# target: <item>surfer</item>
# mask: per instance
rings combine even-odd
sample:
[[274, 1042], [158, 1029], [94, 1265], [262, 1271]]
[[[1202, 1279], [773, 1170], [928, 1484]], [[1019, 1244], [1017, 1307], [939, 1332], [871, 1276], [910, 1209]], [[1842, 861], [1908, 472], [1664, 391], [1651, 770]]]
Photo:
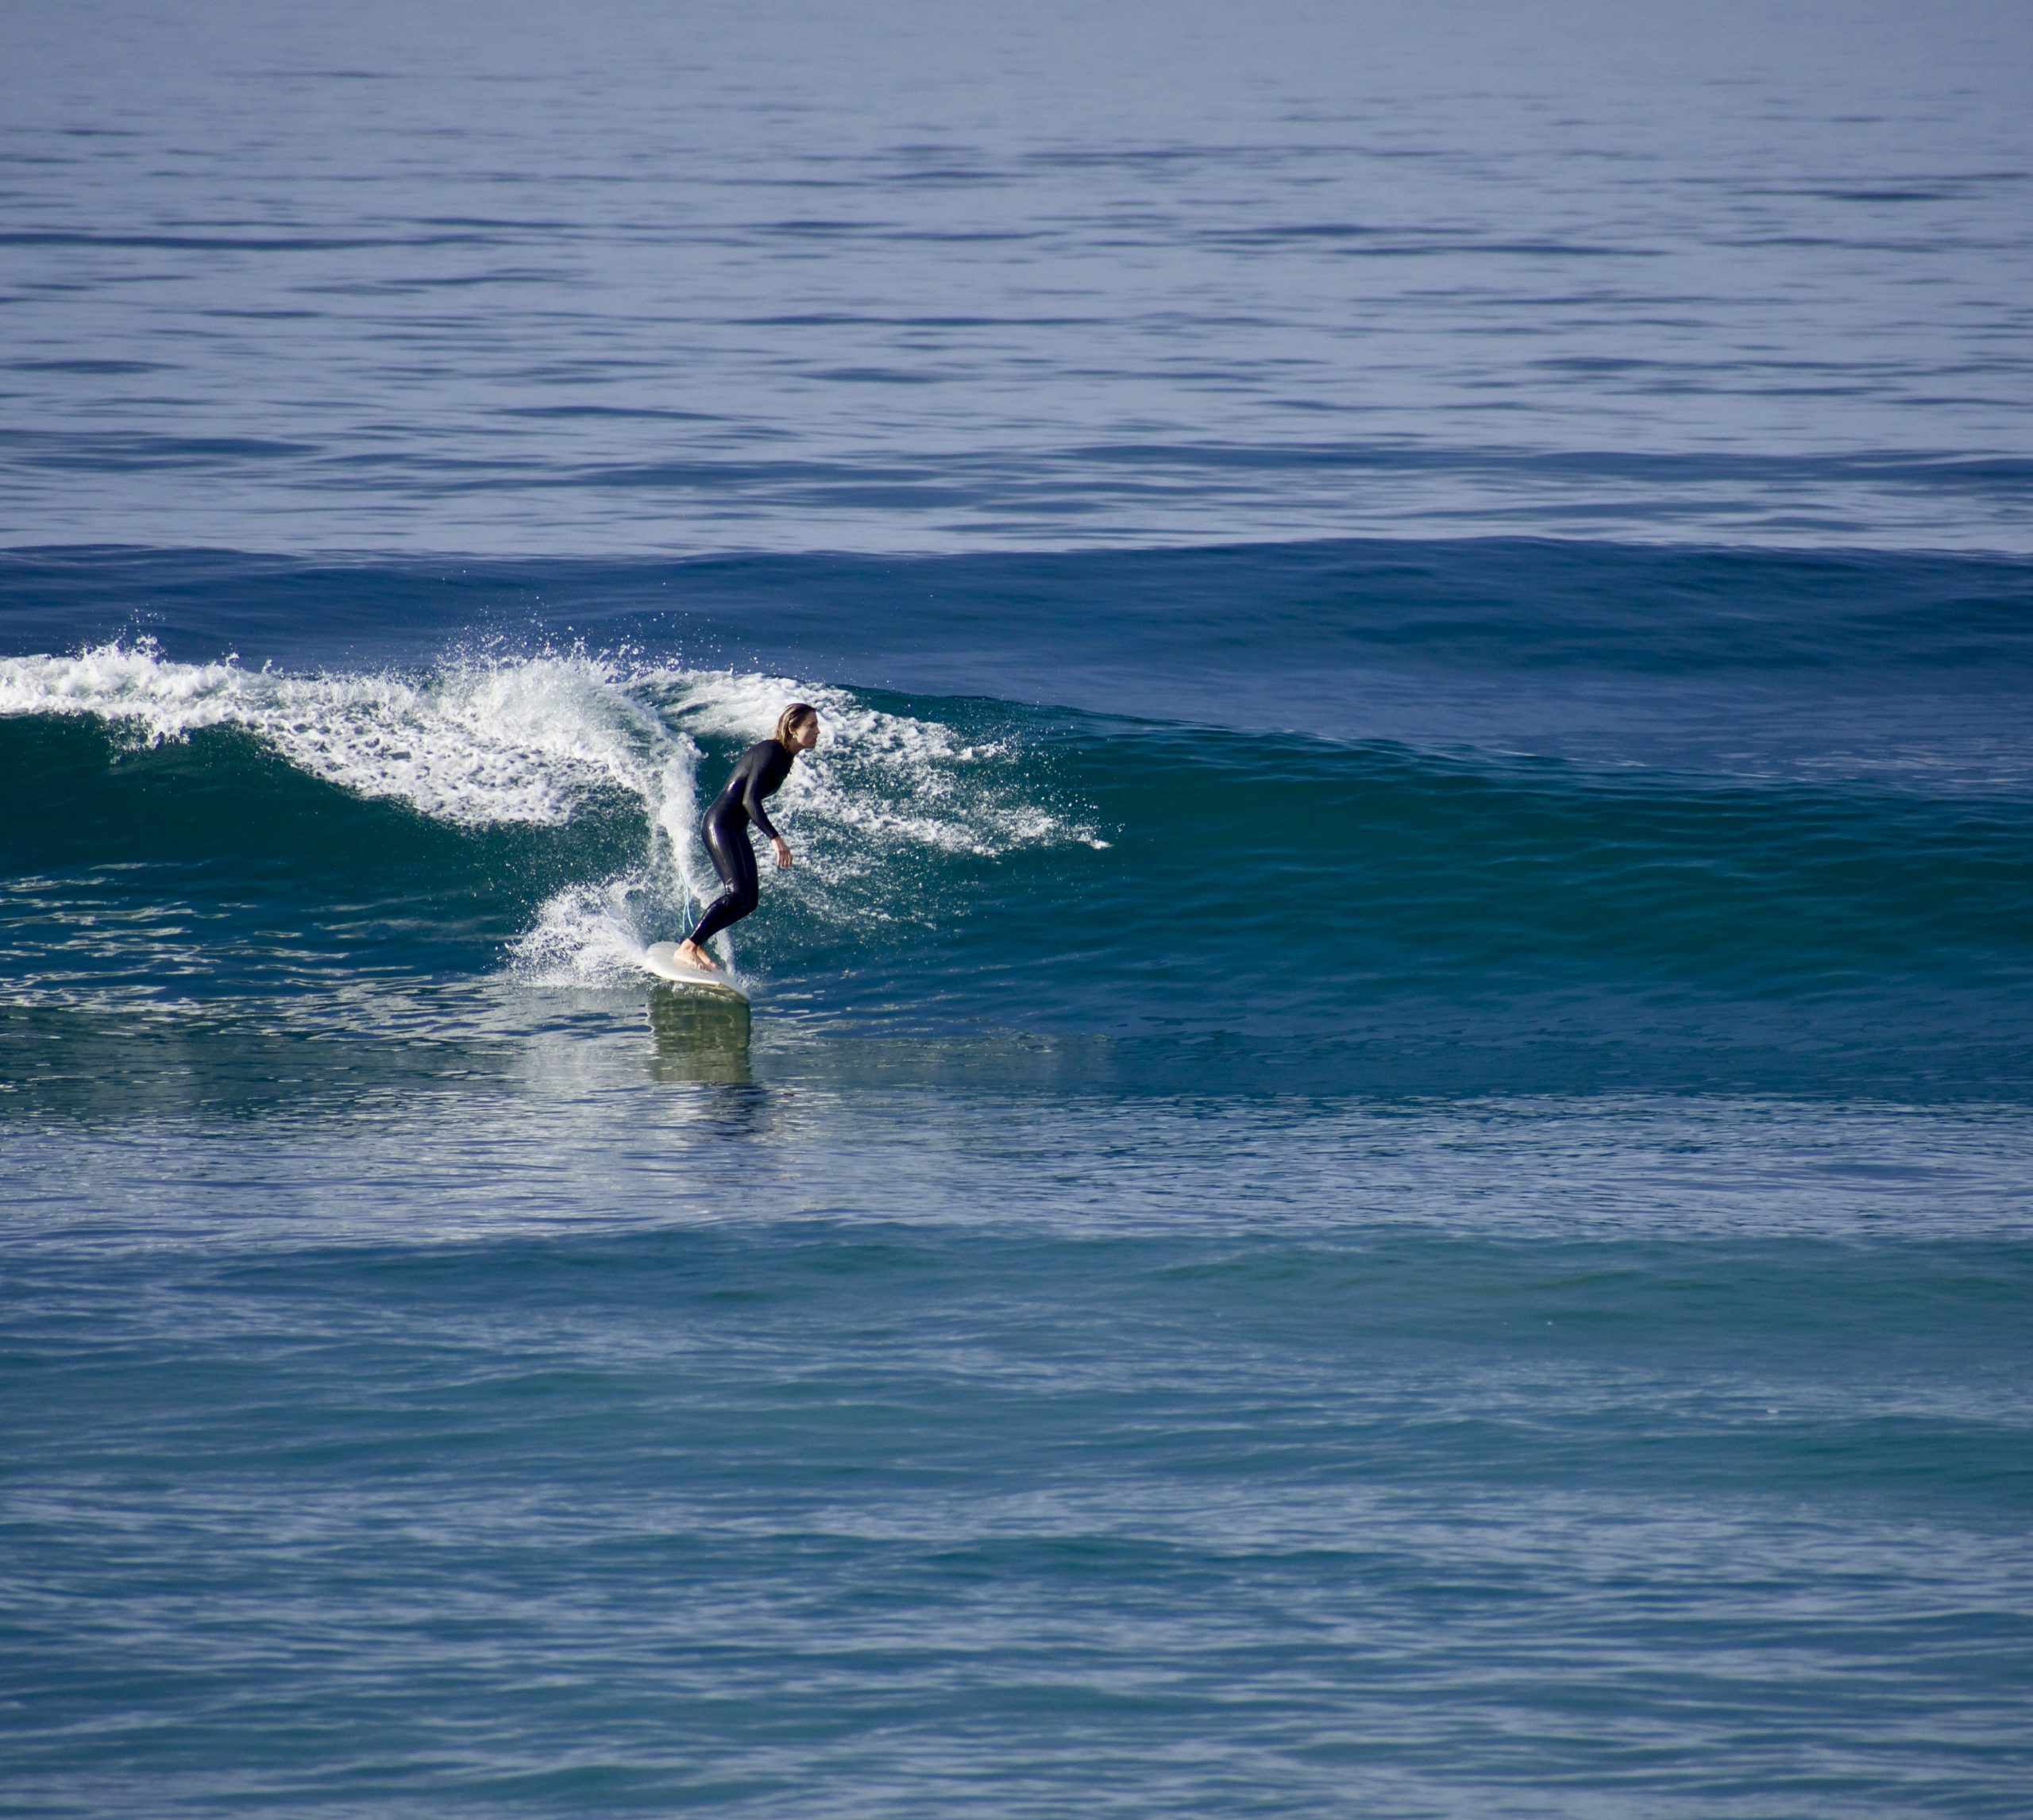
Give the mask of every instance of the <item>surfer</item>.
[[751, 822], [772, 841], [777, 867], [789, 870], [794, 863], [792, 850], [770, 819], [762, 804], [785, 781], [796, 755], [816, 746], [820, 729], [816, 710], [800, 701], [785, 708], [772, 738], [754, 744], [745, 753], [703, 819], [702, 831], [706, 846], [726, 890], [705, 912], [691, 934], [676, 950], [680, 962], [700, 970], [720, 970], [720, 965], [703, 946], [712, 935], [754, 911], [760, 899], [757, 865], [748, 831]]

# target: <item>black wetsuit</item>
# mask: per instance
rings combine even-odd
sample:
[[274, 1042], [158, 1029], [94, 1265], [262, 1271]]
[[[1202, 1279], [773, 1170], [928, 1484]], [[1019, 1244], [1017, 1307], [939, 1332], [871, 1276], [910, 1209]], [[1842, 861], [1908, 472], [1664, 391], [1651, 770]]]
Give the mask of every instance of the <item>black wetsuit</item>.
[[747, 831], [751, 822], [773, 841], [780, 838], [762, 807], [763, 799], [775, 793], [789, 775], [793, 754], [773, 738], [758, 742], [746, 752], [703, 819], [702, 832], [715, 866], [727, 889], [704, 914], [689, 939], [699, 943], [751, 912], [758, 904], [759, 887], [756, 861]]

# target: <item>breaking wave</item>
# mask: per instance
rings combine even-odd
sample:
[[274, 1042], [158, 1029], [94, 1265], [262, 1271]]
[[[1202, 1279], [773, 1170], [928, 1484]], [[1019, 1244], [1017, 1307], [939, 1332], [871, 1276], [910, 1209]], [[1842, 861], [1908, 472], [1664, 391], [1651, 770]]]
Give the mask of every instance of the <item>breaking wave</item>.
[[235, 729], [308, 777], [366, 799], [392, 800], [452, 827], [563, 827], [595, 803], [633, 802], [642, 818], [640, 858], [622, 870], [581, 879], [552, 895], [509, 950], [512, 966], [530, 981], [601, 981], [635, 971], [648, 942], [666, 938], [719, 889], [696, 834], [702, 784], [717, 785], [713, 764], [769, 734], [786, 701], [805, 699], [821, 711], [826, 739], [797, 765], [781, 796], [795, 827], [800, 864], [780, 883], [812, 914], [833, 923], [889, 920], [897, 913], [885, 886], [912, 853], [995, 858], [1024, 847], [1102, 843], [1094, 829], [1027, 796], [1014, 770], [1013, 735], [967, 735], [935, 720], [885, 711], [824, 682], [758, 673], [641, 664], [577, 650], [525, 656], [454, 657], [425, 673], [250, 670], [234, 661], [179, 664], [147, 642], [110, 643], [71, 656], [39, 655], [0, 660], [0, 715], [88, 717], [132, 747], [160, 746], [214, 728]]

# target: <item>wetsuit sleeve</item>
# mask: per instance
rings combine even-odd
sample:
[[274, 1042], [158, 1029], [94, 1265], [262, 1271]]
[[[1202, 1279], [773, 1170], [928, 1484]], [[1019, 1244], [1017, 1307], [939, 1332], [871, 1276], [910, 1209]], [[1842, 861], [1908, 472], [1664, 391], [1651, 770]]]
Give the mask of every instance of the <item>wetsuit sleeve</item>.
[[762, 805], [765, 794], [772, 793], [781, 779], [770, 777], [771, 754], [782, 750], [774, 741], [764, 742], [750, 750], [741, 766], [743, 775], [743, 804], [751, 821], [773, 843], [781, 838]]

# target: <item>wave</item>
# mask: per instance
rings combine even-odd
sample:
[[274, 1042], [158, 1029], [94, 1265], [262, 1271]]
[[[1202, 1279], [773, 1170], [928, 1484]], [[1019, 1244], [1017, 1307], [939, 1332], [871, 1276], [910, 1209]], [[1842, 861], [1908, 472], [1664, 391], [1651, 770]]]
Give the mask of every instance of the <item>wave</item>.
[[1517, 544], [1357, 546], [874, 564], [846, 558], [422, 569], [162, 553], [11, 558], [7, 635], [126, 617], [127, 635], [0, 659], [0, 762], [12, 781], [0, 1005], [85, 1004], [380, 991], [361, 1023], [392, 1022], [396, 983], [642, 989], [642, 947], [677, 934], [716, 886], [695, 834], [702, 797], [793, 697], [820, 705], [828, 738], [794, 773], [780, 804], [800, 860], [734, 935], [739, 967], [771, 1004], [773, 1028], [977, 1028], [1318, 1053], [1341, 1041], [1482, 1053], [1522, 1043], [1880, 1058], [1892, 1075], [1957, 1055], [1967, 1078], [2033, 1072], [2033, 750], [2023, 708], [2033, 649], [2023, 564], [1571, 548]]
[[[542, 984], [633, 979], [646, 943], [671, 935], [716, 888], [695, 835], [702, 789], [796, 696], [820, 706], [829, 737], [793, 773], [781, 804], [801, 857], [739, 939], [772, 974], [808, 980], [873, 973], [893, 1001], [1148, 1023], [1190, 1008], [1252, 1023], [1371, 1017], [1387, 1004], [1491, 1008], [1618, 1000], [1623, 1011], [1716, 1001], [1778, 1007], [1931, 998], [1996, 997], [2023, 983], [2033, 956], [2033, 816], [2024, 800], [1590, 772], [1573, 766], [1043, 713], [983, 700], [908, 704], [818, 681], [563, 652], [449, 661], [426, 673], [286, 673], [172, 661], [148, 646], [110, 646], [76, 655], [0, 661], [0, 694], [25, 808], [10, 839], [17, 880], [90, 877], [100, 896], [190, 888], [209, 866], [227, 897], [255, 870], [305, 919], [422, 925], [480, 916], [464, 960]], [[92, 750], [37, 749], [36, 730], [87, 723]], [[61, 947], [66, 920], [56, 886], [33, 924]], [[37, 974], [16, 916], [17, 981]]]
[[[550, 894], [507, 947], [509, 964], [532, 982], [596, 981], [636, 975], [645, 944], [671, 934], [719, 889], [696, 838], [701, 764], [767, 735], [786, 700], [804, 698], [820, 708], [830, 742], [800, 762], [782, 800], [798, 828], [800, 865], [780, 885], [808, 916], [831, 924], [888, 918], [880, 881], [918, 852], [993, 859], [1021, 848], [1100, 839], [1010, 786], [1010, 741], [869, 706], [837, 687], [758, 673], [689, 669], [574, 651], [455, 658], [422, 673], [250, 671], [235, 661], [176, 663], [146, 641], [0, 661], [0, 715], [27, 722], [75, 719], [96, 723], [116, 755], [238, 735], [301, 778], [462, 831], [594, 827], [600, 838], [574, 843], [584, 875]], [[214, 846], [251, 822], [255, 842], [294, 812], [286, 784], [249, 773], [238, 780], [242, 813], [199, 839]], [[46, 778], [23, 777], [47, 821], [64, 822], [78, 808]], [[617, 809], [638, 816], [636, 851], [623, 863], [615, 853]], [[196, 762], [214, 777], [235, 763], [232, 750], [207, 748]], [[73, 789], [106, 785], [72, 776]]]

